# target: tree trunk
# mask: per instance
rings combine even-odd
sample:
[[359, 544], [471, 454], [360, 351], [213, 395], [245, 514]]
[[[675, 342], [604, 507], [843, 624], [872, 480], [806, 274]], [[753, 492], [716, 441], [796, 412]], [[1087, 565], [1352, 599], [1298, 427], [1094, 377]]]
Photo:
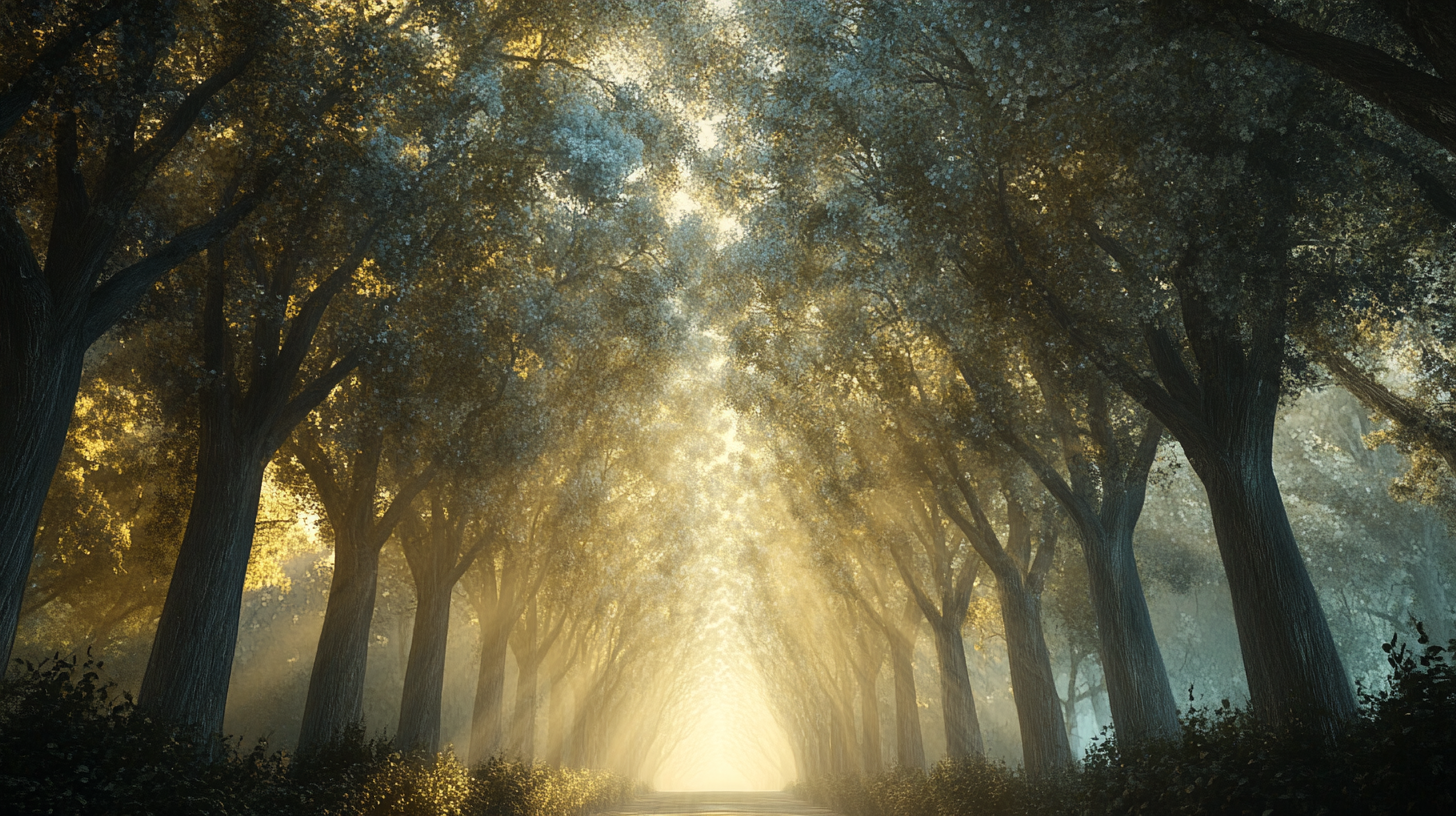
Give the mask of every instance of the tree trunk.
[[481, 764], [500, 751], [502, 745], [503, 703], [509, 633], [499, 632], [499, 622], [481, 620], [482, 638], [481, 655], [472, 714], [472, 730], [469, 756], [472, 764]]
[[363, 720], [363, 696], [371, 625], [376, 601], [380, 550], [365, 542], [369, 531], [346, 528], [335, 530], [334, 567], [323, 625], [317, 648], [304, 710], [298, 746], [299, 753], [306, 753], [322, 747]]
[[567, 707], [566, 683], [563, 676], [553, 676], [548, 695], [547, 733], [546, 740], [545, 760], [547, 764], [558, 768], [564, 766], [564, 743]]
[[1073, 646], [1069, 651], [1068, 674], [1066, 689], [1066, 693], [1062, 701], [1064, 717], [1064, 725], [1067, 735], [1069, 745], [1071, 744], [1074, 730], [1078, 721], [1077, 705], [1078, 699], [1077, 691], [1080, 663], [1080, 655]]
[[194, 728], [205, 738], [221, 732], [238, 630], [244, 584], [252, 546], [264, 472], [272, 451], [262, 442], [234, 433], [226, 416], [209, 418], [205, 411], [198, 462], [196, 486], [186, 528], [138, 697], [138, 706], [167, 721]]
[[450, 613], [452, 583], [442, 587], [440, 582], [430, 582], [418, 587], [419, 595], [404, 683], [399, 723], [394, 743], [402, 750], [420, 750], [430, 753], [439, 751], [441, 724], [441, 708]]
[[1223, 440], [1228, 452], [1200, 449], [1183, 442], [1186, 455], [1205, 487], [1221, 557], [1228, 580], [1253, 711], [1275, 727], [1302, 721], [1331, 736], [1338, 731], [1340, 723], [1356, 716], [1357, 708], [1351, 687], [1288, 520], [1271, 463], [1272, 430], [1265, 435], [1246, 428], [1246, 432]]
[[539, 674], [537, 661], [529, 658], [521, 664], [517, 682], [515, 708], [512, 727], [513, 735], [513, 745], [518, 757], [524, 761], [535, 761], [535, 728], [538, 697]]
[[1084, 523], [1073, 513], [1089, 576], [1090, 598], [1097, 626], [1099, 653], [1117, 739], [1130, 743], [1181, 739], [1177, 707], [1154, 631], [1133, 550], [1133, 532], [1138, 513], [1123, 510], [1110, 525]]
[[858, 675], [860, 702], [861, 727], [863, 738], [861, 743], [862, 763], [863, 773], [867, 776], [877, 776], [883, 772], [880, 718], [878, 704], [877, 675], [864, 672]]
[[955, 760], [984, 755], [984, 748], [969, 677], [964, 645], [958, 620], [950, 622], [931, 620], [930, 624], [939, 664], [947, 757]]
[[919, 715], [913, 660], [914, 644], [910, 637], [890, 638], [890, 660], [894, 681], [896, 722], [896, 762], [901, 767], [924, 770], [926, 763], [921, 726]]
[[1030, 777], [1043, 777], [1071, 766], [1072, 758], [1041, 620], [1041, 600], [1039, 594], [1030, 590], [1018, 573], [1007, 576], [997, 575], [997, 588], [1005, 631], [1012, 687], [1021, 734], [1025, 770]]
[[[61, 335], [60, 343], [48, 342], [49, 331], [17, 331], [5, 326], [0, 337], [0, 423], [0, 661], [0, 677], [8, 667], [33, 554], [34, 538], [48, 489], [62, 453], [79, 386], [86, 347], [76, 332]], [[38, 318], [27, 313], [16, 324]]]

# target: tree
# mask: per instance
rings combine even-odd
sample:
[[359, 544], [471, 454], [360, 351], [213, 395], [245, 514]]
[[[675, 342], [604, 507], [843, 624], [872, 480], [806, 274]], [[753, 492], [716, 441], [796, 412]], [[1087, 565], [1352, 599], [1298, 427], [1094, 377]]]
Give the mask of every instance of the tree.
[[1165, 4], [1174, 23], [1210, 26], [1236, 33], [1328, 75], [1411, 128], [1441, 145], [1446, 151], [1456, 152], [1456, 31], [1456, 12], [1438, 0], [1414, 0], [1398, 3], [1357, 3], [1353, 8], [1327, 9], [1328, 4], [1317, 4], [1313, 28], [1299, 18], [1307, 15], [1287, 16], [1251, 0], [1205, 0], [1192, 4]]
[[[1119, 738], [1129, 744], [1150, 740], [1178, 740], [1180, 735], [1176, 706], [1156, 638], [1133, 551], [1133, 535], [1143, 505], [1148, 477], [1163, 434], [1161, 423], [1112, 392], [1103, 375], [1089, 367], [1066, 364], [1077, 355], [1050, 350], [1055, 347], [1037, 332], [1030, 338], [1005, 337], [991, 324], [940, 330], [961, 378], [975, 393], [977, 414], [1027, 466], [1066, 513], [1081, 541], [1110, 707]], [[1039, 400], [1029, 402], [1022, 394], [1030, 384]]]
[[436, 486], [430, 492], [428, 514], [410, 520], [401, 542], [415, 587], [416, 606], [398, 725], [393, 741], [402, 750], [420, 750], [433, 754], [440, 748], [440, 715], [452, 595], [455, 586], [487, 542], [476, 532], [467, 544], [467, 532], [473, 525], [472, 514], [477, 511], [470, 483]]
[[[264, 52], [285, 20], [256, 16], [256, 7], [243, 3], [209, 10], [173, 2], [146, 5], [115, 3], [59, 7], [44, 19], [45, 45], [37, 48], [30, 24], [6, 29], [5, 89], [0, 92], [0, 138], [6, 139], [3, 158], [11, 181], [0, 195], [0, 309], [0, 391], [8, 395], [0, 405], [0, 637], [0, 657], [8, 662], [42, 504], [61, 453], [79, 387], [85, 353], [166, 274], [230, 231], [258, 204], [275, 169], [250, 177], [251, 188], [188, 209], [147, 208], [151, 226], [138, 231], [133, 220], [143, 202], [151, 206], [159, 181], [176, 182], [169, 163], [179, 151], [229, 149], [220, 120], [195, 128], [204, 112]], [[225, 180], [211, 173], [184, 188], [190, 203], [197, 204]], [[294, 44], [305, 52], [316, 46], [307, 41]], [[202, 43], [225, 44], [210, 50]]]
[[[1301, 361], [1288, 347], [1292, 328], [1309, 317], [1308, 304], [1338, 302], [1383, 278], [1384, 256], [1368, 266], [1323, 266], [1303, 236], [1328, 233], [1340, 219], [1371, 227], [1351, 232], [1372, 247], [1386, 244], [1373, 209], [1400, 185], [1368, 176], [1360, 199], [1341, 209], [1335, 192], [1351, 186], [1325, 144], [1284, 138], [1293, 127], [1319, 131], [1318, 100], [1308, 76], [1210, 35], [1186, 34], [1171, 51], [1149, 51], [1131, 22], [1115, 15], [1019, 6], [894, 10], [866, 3], [847, 27], [838, 14], [798, 15], [772, 43], [795, 79], [766, 101], [764, 128], [776, 128], [799, 101], [816, 111], [808, 139], [771, 143], [779, 153], [756, 165], [784, 200], [805, 206], [829, 198], [819, 224], [843, 230], [846, 224], [870, 223], [896, 242], [880, 245], [883, 268], [958, 277], [987, 299], [1006, 303], [1030, 318], [1051, 318], [1060, 335], [1151, 414], [1179, 441], [1206, 486], [1235, 603], [1255, 710], [1272, 723], [1304, 718], [1330, 733], [1354, 711], [1354, 697], [1288, 524], [1269, 462], [1271, 426], [1285, 385], [1300, 376]], [[1199, 103], [1212, 76], [1231, 91], [1218, 116], [1208, 116]], [[1108, 80], [1084, 88], [1078, 77], [1105, 70]], [[1035, 39], [1009, 35], [1012, 30], [1039, 32]], [[1258, 89], [1232, 76], [1258, 77]]]

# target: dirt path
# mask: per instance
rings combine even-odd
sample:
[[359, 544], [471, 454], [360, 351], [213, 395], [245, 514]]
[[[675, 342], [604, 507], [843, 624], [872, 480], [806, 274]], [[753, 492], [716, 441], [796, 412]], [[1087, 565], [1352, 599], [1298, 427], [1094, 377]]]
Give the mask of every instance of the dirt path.
[[834, 816], [833, 812], [806, 802], [786, 793], [776, 792], [664, 792], [644, 795], [610, 813], [614, 816], [676, 816], [680, 814], [750, 814], [754, 816]]

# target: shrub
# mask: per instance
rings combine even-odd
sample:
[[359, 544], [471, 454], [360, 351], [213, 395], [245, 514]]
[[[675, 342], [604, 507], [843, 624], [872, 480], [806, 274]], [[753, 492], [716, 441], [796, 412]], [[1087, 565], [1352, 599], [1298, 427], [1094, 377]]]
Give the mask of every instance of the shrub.
[[6, 813], [140, 816], [182, 814], [297, 816], [583, 816], [622, 802], [634, 793], [633, 784], [611, 774], [492, 760], [470, 770], [449, 752], [432, 755], [401, 755], [384, 739], [367, 739], [362, 728], [351, 729], [328, 748], [300, 760], [259, 743], [246, 752], [229, 740], [204, 745], [138, 711], [130, 697], [101, 679], [100, 662], [56, 657], [39, 665], [23, 663], [24, 671], [0, 690], [0, 798]]
[[982, 760], [940, 763], [928, 773], [902, 769], [866, 781], [854, 776], [819, 779], [799, 786], [797, 792], [849, 816], [1121, 816], [1125, 814], [1301, 814], [1337, 816], [1456, 813], [1456, 668], [1448, 660], [1451, 651], [1431, 644], [1420, 627], [1418, 653], [1395, 638], [1384, 647], [1393, 671], [1387, 691], [1361, 695], [1363, 713], [1333, 740], [1299, 724], [1274, 730], [1225, 701], [1215, 708], [1191, 709], [1184, 715], [1182, 743], [1125, 747], [1110, 739], [1090, 750], [1080, 770], [1056, 779], [1033, 780], [1000, 764]]

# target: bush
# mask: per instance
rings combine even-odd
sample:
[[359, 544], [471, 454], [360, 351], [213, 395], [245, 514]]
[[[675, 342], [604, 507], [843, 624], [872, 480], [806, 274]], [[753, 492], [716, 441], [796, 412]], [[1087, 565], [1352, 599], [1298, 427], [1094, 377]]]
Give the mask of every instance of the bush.
[[361, 727], [348, 731], [330, 748], [300, 760], [259, 743], [246, 752], [230, 740], [204, 745], [138, 712], [131, 698], [101, 680], [99, 662], [56, 657], [37, 666], [23, 662], [24, 672], [0, 691], [0, 798], [6, 813], [140, 816], [182, 814], [296, 816], [583, 816], [627, 800], [635, 791], [631, 783], [606, 772], [561, 769], [494, 760], [469, 770], [449, 752], [436, 755], [401, 755], [384, 739], [367, 740]]
[[1456, 813], [1456, 668], [1448, 659], [1451, 651], [1430, 644], [1420, 627], [1419, 653], [1394, 638], [1384, 647], [1393, 671], [1388, 691], [1361, 695], [1363, 713], [1332, 741], [1299, 725], [1272, 730], [1227, 702], [1212, 709], [1190, 709], [1184, 717], [1182, 743], [1124, 748], [1111, 739], [1091, 749], [1080, 771], [1058, 779], [1034, 780], [1001, 764], [982, 760], [940, 763], [928, 773], [903, 769], [870, 779], [839, 777], [815, 780], [798, 787], [799, 793], [849, 816], [1122, 816], [1126, 814], [1327, 814], [1331, 816]]

